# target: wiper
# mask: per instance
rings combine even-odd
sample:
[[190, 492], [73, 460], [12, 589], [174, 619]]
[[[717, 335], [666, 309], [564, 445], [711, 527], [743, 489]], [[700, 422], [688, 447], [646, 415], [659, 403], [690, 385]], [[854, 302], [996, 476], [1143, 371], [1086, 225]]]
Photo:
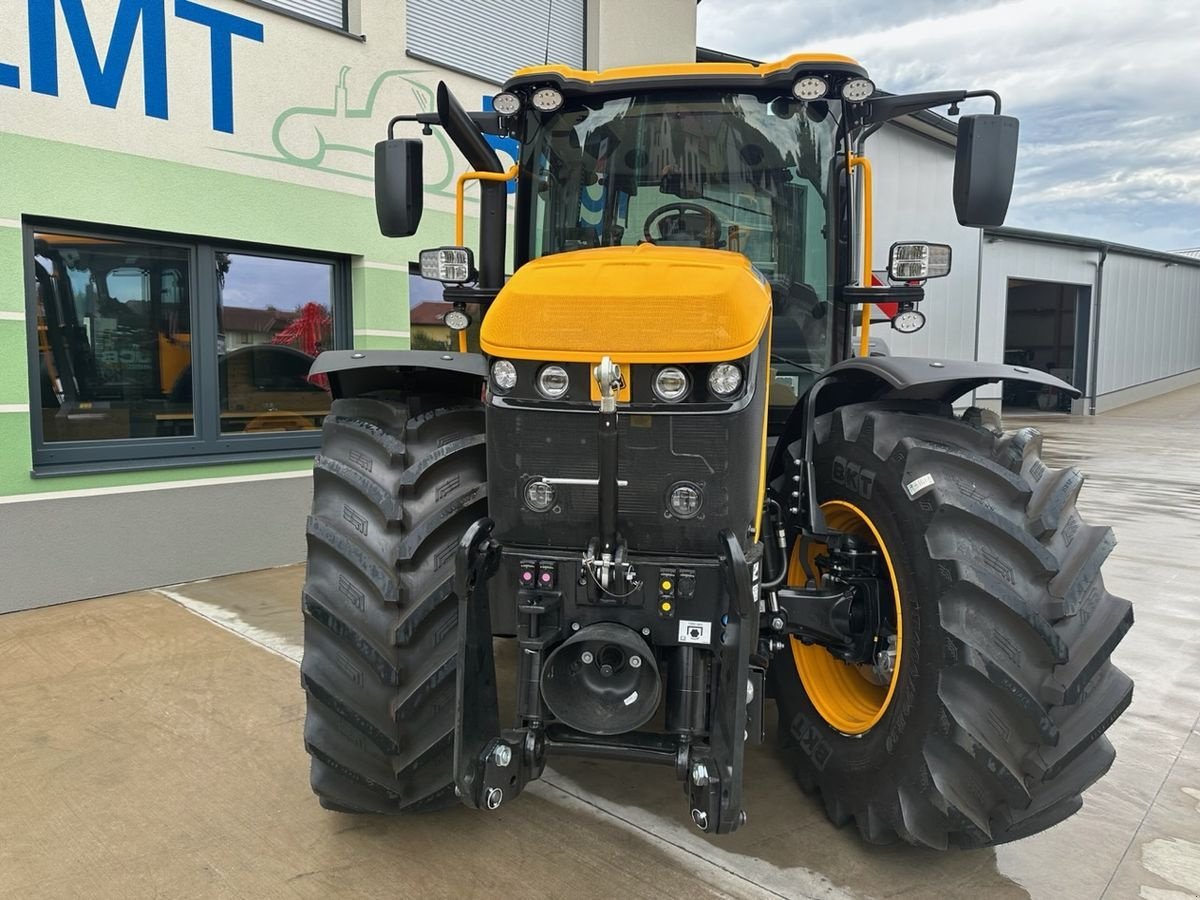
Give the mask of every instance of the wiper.
[[702, 200], [723, 205], [738, 210], [765, 217], [772, 217], [772, 212], [768, 211], [766, 212], [753, 208], [699, 193], [696, 195], [696, 199]]
[[810, 364], [802, 363], [787, 357], [771, 352], [770, 357], [771, 361], [778, 362], [818, 375], [823, 374], [824, 369]]

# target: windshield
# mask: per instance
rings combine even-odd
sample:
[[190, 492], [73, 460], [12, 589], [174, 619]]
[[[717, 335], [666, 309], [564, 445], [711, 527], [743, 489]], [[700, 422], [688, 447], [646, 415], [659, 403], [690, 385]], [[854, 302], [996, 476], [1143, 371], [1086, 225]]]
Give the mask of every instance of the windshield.
[[545, 117], [531, 112], [522, 146], [522, 170], [533, 174], [527, 240], [529, 258], [597, 246], [630, 246], [641, 242], [731, 250], [745, 254], [771, 283], [774, 301], [773, 352], [778, 355], [776, 381], [787, 387], [805, 368], [822, 369], [828, 364], [833, 241], [827, 240], [827, 224], [833, 220], [830, 185], [834, 167], [837, 104], [761, 97], [752, 94], [691, 92], [652, 93], [593, 101]]

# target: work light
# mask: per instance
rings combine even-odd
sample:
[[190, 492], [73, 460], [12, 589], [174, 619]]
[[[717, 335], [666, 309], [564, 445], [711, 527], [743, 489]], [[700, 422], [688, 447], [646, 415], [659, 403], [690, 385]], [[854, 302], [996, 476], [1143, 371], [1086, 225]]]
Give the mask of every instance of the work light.
[[926, 318], [923, 313], [915, 309], [908, 309], [898, 312], [891, 320], [891, 327], [899, 333], [910, 334], [917, 332], [923, 328], [926, 322]]
[[864, 78], [855, 78], [846, 82], [841, 89], [841, 94], [844, 100], [851, 102], [860, 102], [869, 98], [875, 91], [875, 85], [871, 80]]
[[951, 245], [919, 242], [901, 242], [892, 245], [889, 255], [888, 274], [891, 279], [897, 281], [920, 281], [947, 275], [951, 269]]
[[553, 112], [562, 106], [564, 99], [562, 93], [554, 88], [547, 87], [537, 90], [532, 96], [531, 101], [534, 108], [542, 112]]
[[443, 321], [445, 325], [453, 331], [458, 332], [464, 331], [469, 328], [471, 321], [470, 316], [462, 309], [454, 308], [445, 314]]
[[812, 101], [824, 97], [828, 92], [828, 83], [825, 79], [818, 76], [805, 76], [794, 82], [792, 89], [793, 95], [799, 100]]
[[521, 109], [521, 100], [516, 94], [509, 92], [502, 92], [495, 95], [492, 99], [493, 110], [503, 116], [511, 116], [516, 114]]
[[471, 281], [476, 277], [472, 251], [467, 247], [448, 246], [420, 251], [419, 262], [422, 277], [446, 283], [459, 284]]

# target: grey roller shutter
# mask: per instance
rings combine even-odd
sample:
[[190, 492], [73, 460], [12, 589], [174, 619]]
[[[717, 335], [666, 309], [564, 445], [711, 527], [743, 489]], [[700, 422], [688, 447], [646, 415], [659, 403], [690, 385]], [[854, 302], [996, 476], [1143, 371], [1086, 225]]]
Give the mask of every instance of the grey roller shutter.
[[409, 54], [498, 84], [506, 80], [517, 68], [547, 62], [562, 63], [581, 68], [584, 62], [584, 0], [491, 0], [487, 2], [459, 0], [407, 0], [407, 50]]
[[346, 0], [257, 0], [260, 5], [279, 8], [284, 11], [294, 13], [340, 29], [345, 28], [345, 12]]

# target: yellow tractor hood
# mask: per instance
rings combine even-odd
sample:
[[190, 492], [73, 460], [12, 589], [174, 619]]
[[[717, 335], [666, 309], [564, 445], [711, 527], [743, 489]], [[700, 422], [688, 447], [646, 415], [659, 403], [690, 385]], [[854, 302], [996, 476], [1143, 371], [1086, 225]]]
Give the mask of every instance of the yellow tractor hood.
[[744, 255], [725, 251], [644, 243], [636, 246], [588, 249], [542, 257], [521, 267], [502, 289], [488, 311], [481, 328], [481, 347], [489, 356], [570, 362], [597, 362], [604, 354], [626, 363], [711, 362], [745, 357], [757, 346], [769, 322], [772, 307], [769, 285]]

